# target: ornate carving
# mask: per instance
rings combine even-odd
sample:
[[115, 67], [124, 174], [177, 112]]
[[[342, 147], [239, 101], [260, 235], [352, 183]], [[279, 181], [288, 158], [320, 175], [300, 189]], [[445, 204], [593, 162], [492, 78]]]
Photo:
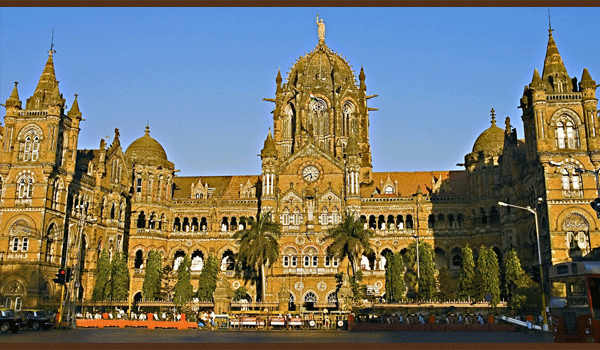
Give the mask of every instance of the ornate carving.
[[567, 217], [563, 222], [563, 230], [583, 229], [585, 230], [589, 229], [589, 224], [588, 222], [581, 214], [577, 213], [572, 213], [567, 216]]

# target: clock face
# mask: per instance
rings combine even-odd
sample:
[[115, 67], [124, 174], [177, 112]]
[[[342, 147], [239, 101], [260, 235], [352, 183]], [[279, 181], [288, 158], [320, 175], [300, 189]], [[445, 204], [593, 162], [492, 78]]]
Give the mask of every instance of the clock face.
[[319, 177], [319, 171], [317, 167], [313, 165], [307, 165], [302, 171], [302, 176], [305, 181], [311, 182], [316, 181]]

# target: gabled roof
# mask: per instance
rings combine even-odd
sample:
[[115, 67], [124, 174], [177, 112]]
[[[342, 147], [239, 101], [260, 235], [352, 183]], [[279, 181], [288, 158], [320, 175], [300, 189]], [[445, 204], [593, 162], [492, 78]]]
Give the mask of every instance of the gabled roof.
[[213, 196], [225, 199], [240, 199], [240, 184], [245, 185], [249, 181], [253, 184], [259, 183], [260, 175], [236, 175], [234, 176], [203, 176], [175, 177], [173, 180], [175, 187], [173, 193], [173, 199], [188, 199], [191, 195], [191, 185], [194, 184], [196, 186], [200, 181], [203, 185], [208, 183], [208, 187], [214, 189]]
[[[464, 196], [468, 195], [468, 181], [466, 171], [426, 171], [422, 172], [373, 172], [373, 180], [369, 185], [361, 186], [361, 195], [363, 198], [372, 197], [396, 197], [396, 194], [390, 195], [383, 194], [383, 189], [379, 188], [382, 182], [385, 184], [388, 178], [393, 182], [399, 183], [396, 192], [401, 196], [411, 196], [417, 192], [418, 185], [420, 186], [424, 195], [447, 196]], [[441, 176], [442, 185], [437, 193], [433, 193], [433, 183], [438, 181]], [[377, 191], [380, 194], [373, 194]]]

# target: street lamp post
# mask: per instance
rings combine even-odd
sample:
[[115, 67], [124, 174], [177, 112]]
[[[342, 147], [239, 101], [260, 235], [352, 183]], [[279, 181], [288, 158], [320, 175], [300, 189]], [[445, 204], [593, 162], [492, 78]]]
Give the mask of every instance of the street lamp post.
[[531, 208], [530, 206], [524, 207], [514, 205], [502, 202], [498, 202], [499, 206], [512, 207], [519, 209], [526, 210], [534, 214], [536, 234], [537, 240], [538, 252], [538, 256], [540, 275], [540, 280], [542, 292], [542, 305], [543, 327], [543, 331], [549, 331], [548, 322], [546, 310], [546, 301], [544, 283], [543, 269], [541, 256], [540, 241], [538, 219], [537, 212], [536, 208]]
[[75, 207], [80, 210], [79, 227], [78, 233], [75, 239], [76, 259], [74, 265], [73, 273], [68, 290], [70, 291], [71, 298], [70, 299], [70, 306], [68, 312], [67, 325], [74, 327], [76, 323], [71, 321], [74, 316], [77, 296], [77, 292], [80, 284], [79, 279], [80, 275], [82, 252], [81, 252], [83, 237], [83, 233], [87, 222], [93, 222], [98, 219], [87, 219], [87, 208], [83, 205], [79, 205]]

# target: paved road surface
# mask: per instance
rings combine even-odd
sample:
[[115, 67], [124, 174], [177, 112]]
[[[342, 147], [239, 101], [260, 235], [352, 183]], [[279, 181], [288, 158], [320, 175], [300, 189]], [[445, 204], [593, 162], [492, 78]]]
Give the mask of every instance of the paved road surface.
[[351, 332], [338, 330], [332, 331], [243, 331], [236, 330], [226, 331], [184, 330], [133, 328], [87, 329], [81, 328], [73, 330], [22, 331], [17, 334], [0, 334], [0, 343], [13, 343], [17, 342], [34, 343], [38, 342], [51, 343], [553, 343], [552, 333], [492, 332]]

